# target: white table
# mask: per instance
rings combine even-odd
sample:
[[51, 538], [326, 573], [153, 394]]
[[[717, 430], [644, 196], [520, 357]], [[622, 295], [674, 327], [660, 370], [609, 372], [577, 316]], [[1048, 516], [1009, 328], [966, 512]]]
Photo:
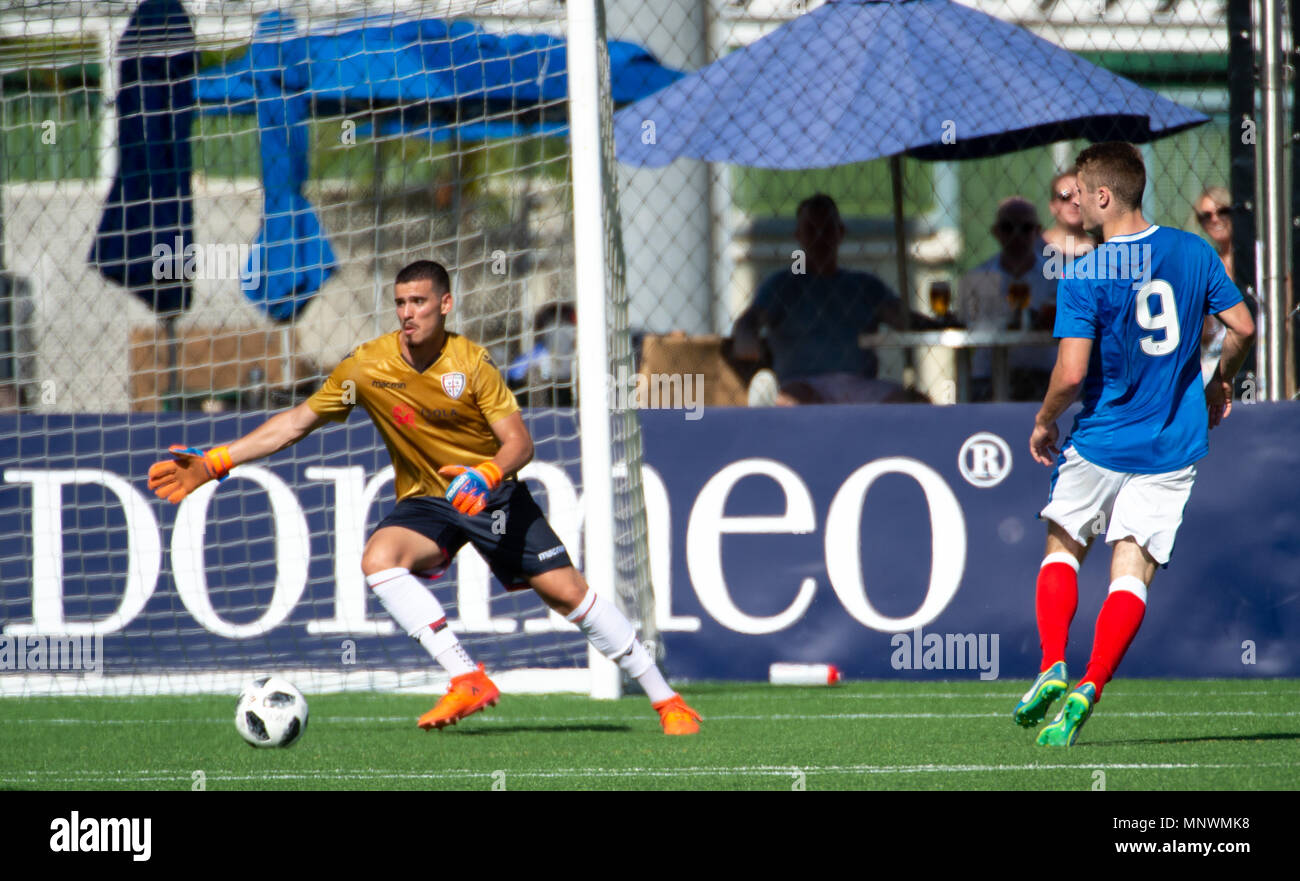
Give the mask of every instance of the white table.
[[957, 372], [956, 382], [958, 402], [970, 401], [970, 362], [972, 350], [979, 348], [992, 348], [992, 366], [993, 398], [996, 402], [1010, 400], [1010, 373], [1007, 356], [1009, 348], [1029, 346], [1055, 346], [1057, 342], [1051, 331], [995, 329], [952, 329], [916, 331], [896, 331], [888, 328], [873, 334], [859, 335], [859, 346], [864, 349], [891, 348], [921, 348], [940, 347], [953, 349], [956, 356]]

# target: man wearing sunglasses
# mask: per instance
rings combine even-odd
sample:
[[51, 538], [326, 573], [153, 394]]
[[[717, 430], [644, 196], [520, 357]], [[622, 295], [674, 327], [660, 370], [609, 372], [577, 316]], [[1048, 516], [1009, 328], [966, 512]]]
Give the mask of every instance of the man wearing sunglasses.
[[[970, 329], [1050, 328], [1055, 309], [1057, 281], [1048, 270], [1037, 209], [1032, 203], [1020, 196], [1011, 196], [999, 204], [991, 232], [1000, 244], [1000, 252], [963, 275], [959, 281], [958, 313], [962, 322]], [[1050, 347], [1017, 347], [1008, 352], [1012, 400], [1040, 400], [1048, 385], [1056, 351]], [[971, 399], [976, 402], [992, 399], [992, 358], [989, 349], [977, 349], [971, 357]]]
[[1082, 214], [1074, 199], [1077, 188], [1077, 169], [1072, 166], [1059, 173], [1052, 179], [1049, 191], [1049, 209], [1054, 221], [1054, 225], [1043, 233], [1043, 240], [1047, 246], [1056, 250], [1067, 263], [1094, 249], [1096, 243], [1092, 236], [1083, 228]]

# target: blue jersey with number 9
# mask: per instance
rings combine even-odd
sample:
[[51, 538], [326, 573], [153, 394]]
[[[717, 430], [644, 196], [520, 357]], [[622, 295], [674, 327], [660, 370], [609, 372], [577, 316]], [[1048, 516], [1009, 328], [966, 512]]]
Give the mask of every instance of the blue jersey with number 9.
[[1243, 300], [1211, 246], [1197, 235], [1154, 225], [1139, 233], [1114, 237], [1066, 268], [1057, 290], [1056, 338], [1084, 338], [1093, 340], [1091, 359], [1083, 390], [1082, 406], [1068, 440], [1088, 462], [1125, 473], [1159, 473], [1180, 470], [1208, 453], [1208, 421], [1200, 364], [1201, 329], [1206, 315], [1224, 311]]

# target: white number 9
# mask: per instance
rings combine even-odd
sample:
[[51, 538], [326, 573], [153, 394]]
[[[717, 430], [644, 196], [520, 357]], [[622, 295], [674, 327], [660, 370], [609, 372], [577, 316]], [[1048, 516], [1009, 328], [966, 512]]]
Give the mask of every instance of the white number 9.
[[[1152, 331], [1164, 331], [1165, 338], [1159, 342], [1151, 335], [1142, 337], [1139, 342], [1144, 353], [1154, 356], [1162, 356], [1174, 351], [1178, 347], [1180, 339], [1180, 330], [1172, 286], [1161, 279], [1155, 279], [1142, 286], [1137, 293], [1135, 302], [1136, 320], [1141, 328]], [[1149, 299], [1152, 296], [1160, 296], [1160, 312], [1152, 316]]]

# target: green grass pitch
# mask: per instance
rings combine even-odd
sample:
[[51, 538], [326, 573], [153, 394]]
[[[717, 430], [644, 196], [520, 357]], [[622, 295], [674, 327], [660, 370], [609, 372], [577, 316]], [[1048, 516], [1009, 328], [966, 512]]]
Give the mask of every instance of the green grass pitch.
[[1073, 749], [1038, 748], [1032, 732], [1016, 728], [1009, 715], [1026, 682], [854, 682], [835, 688], [781, 688], [756, 684], [694, 684], [681, 690], [705, 718], [700, 736], [667, 738], [641, 696], [605, 703], [574, 695], [504, 696], [501, 705], [442, 732], [421, 733], [414, 721], [435, 699], [425, 695], [365, 694], [308, 695], [312, 716], [304, 739], [288, 750], [254, 750], [243, 743], [233, 725], [234, 696], [0, 699], [0, 789], [192, 789], [200, 775], [207, 790], [262, 789], [476, 790], [593, 789], [853, 789], [1072, 790], [1291, 789], [1300, 788], [1300, 765], [1293, 760], [1300, 735], [1300, 680], [1129, 680], [1113, 682]]

